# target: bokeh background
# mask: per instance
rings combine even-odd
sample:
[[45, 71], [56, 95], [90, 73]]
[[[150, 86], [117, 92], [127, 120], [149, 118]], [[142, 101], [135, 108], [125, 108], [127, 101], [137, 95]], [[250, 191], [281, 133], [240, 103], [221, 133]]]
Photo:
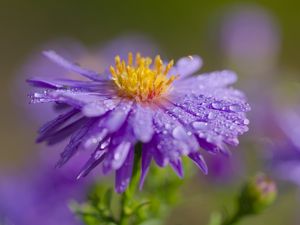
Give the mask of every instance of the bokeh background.
[[[1, 142], [0, 153], [0, 170], [4, 172], [23, 168], [30, 163], [40, 149], [34, 143], [34, 137], [38, 126], [27, 118], [24, 106], [27, 93], [20, 93], [20, 88], [16, 80], [20, 79], [20, 69], [33, 52], [50, 42], [62, 38], [71, 38], [88, 47], [104, 44], [113, 39], [129, 35], [142, 35], [156, 43], [165, 56], [176, 59], [184, 55], [200, 54], [204, 61], [203, 72], [227, 68], [236, 70], [239, 75], [239, 82], [235, 85], [248, 93], [250, 101], [260, 98], [260, 93], [273, 96], [283, 103], [287, 102], [298, 103], [300, 75], [299, 53], [300, 49], [300, 31], [299, 27], [300, 17], [300, 3], [291, 0], [281, 1], [202, 1], [184, 0], [162, 1], [158, 0], [132, 1], [76, 1], [0, 0], [0, 25], [1, 29], [0, 44], [0, 103], [0, 138]], [[240, 179], [230, 182], [217, 178], [209, 179], [201, 175], [185, 184], [182, 190], [185, 196], [183, 204], [175, 209], [168, 218], [168, 225], [196, 225], [205, 224], [209, 217], [209, 213], [228, 205], [227, 201], [235, 196], [235, 191], [239, 189], [241, 180], [265, 168], [260, 156], [265, 150], [252, 144], [253, 138], [259, 138], [253, 129], [240, 140], [243, 144], [237, 149], [242, 165], [235, 170], [243, 170]], [[279, 198], [275, 204], [262, 215], [245, 220], [243, 224], [270, 224], [279, 225], [300, 224], [298, 211], [300, 200], [297, 187], [282, 184]], [[244, 21], [243, 17], [249, 18], [239, 27], [245, 27], [241, 35], [230, 28], [232, 21]], [[233, 48], [237, 45], [241, 45], [241, 53]], [[225, 36], [232, 31], [230, 40]], [[248, 26], [252, 27], [249, 32]]]

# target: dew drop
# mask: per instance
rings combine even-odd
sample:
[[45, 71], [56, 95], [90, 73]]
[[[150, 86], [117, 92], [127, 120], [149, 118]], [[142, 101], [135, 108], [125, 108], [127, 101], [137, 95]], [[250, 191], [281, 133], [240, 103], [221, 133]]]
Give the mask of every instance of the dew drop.
[[119, 154], [118, 152], [114, 154], [114, 160], [116, 160], [120, 159], [120, 155], [121, 157], [120, 152]]
[[243, 111], [241, 106], [237, 104], [232, 104], [234, 105], [229, 106], [229, 109], [234, 112], [239, 112]]
[[224, 106], [219, 102], [215, 102], [211, 104], [212, 108], [216, 109], [220, 109]]
[[187, 134], [185, 130], [180, 126], [176, 126], [178, 127], [175, 127], [172, 133], [173, 137], [179, 140], [185, 140], [187, 138]]
[[209, 112], [208, 117], [208, 119], [212, 119], [216, 118], [216, 114], [212, 112]]
[[244, 119], [243, 122], [244, 125], [249, 125], [250, 122], [249, 119]]
[[105, 149], [109, 144], [110, 142], [110, 138], [108, 139], [101, 144], [100, 147], [101, 149]]
[[192, 123], [192, 126], [196, 129], [200, 129], [201, 130], [206, 128], [208, 124], [206, 122], [196, 121]]

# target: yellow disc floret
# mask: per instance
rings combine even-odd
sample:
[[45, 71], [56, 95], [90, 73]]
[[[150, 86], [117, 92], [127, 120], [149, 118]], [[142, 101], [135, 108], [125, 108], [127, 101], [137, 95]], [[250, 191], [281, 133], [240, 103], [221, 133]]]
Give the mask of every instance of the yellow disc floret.
[[164, 64], [159, 55], [156, 56], [153, 65], [152, 63], [152, 59], [148, 57], [142, 57], [138, 52], [135, 56], [135, 60], [132, 53], [129, 53], [128, 56], [127, 63], [118, 56], [115, 57], [115, 66], [110, 66], [110, 71], [112, 75], [112, 78], [115, 84], [118, 88], [119, 92], [122, 96], [126, 96], [134, 99], [138, 101], [150, 101], [166, 93], [169, 89], [172, 83], [177, 77], [173, 75], [169, 76], [168, 74], [174, 63], [173, 60], [164, 66]]

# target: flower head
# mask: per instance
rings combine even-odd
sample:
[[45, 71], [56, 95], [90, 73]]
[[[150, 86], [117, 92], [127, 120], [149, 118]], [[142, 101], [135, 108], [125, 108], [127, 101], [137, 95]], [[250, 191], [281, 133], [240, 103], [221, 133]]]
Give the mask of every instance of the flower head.
[[222, 71], [196, 76], [187, 77], [201, 68], [202, 62], [198, 56], [191, 56], [180, 59], [173, 67], [173, 61], [165, 64], [158, 55], [152, 63], [151, 58], [129, 53], [127, 62], [119, 57], [115, 57], [115, 65], [101, 74], [94, 71], [82, 68], [78, 64], [72, 63], [52, 51], [45, 51], [45, 56], [66, 69], [77, 73], [89, 79], [88, 81], [65, 79], [50, 79], [34, 78], [27, 81], [40, 89], [31, 95], [33, 103], [53, 102], [67, 105], [65, 112], [42, 127], [39, 132], [38, 142], [46, 141], [50, 145], [70, 137], [70, 141], [62, 153], [58, 166], [63, 165], [81, 150], [91, 151], [91, 156], [77, 178], [85, 176], [101, 162], [104, 174], [116, 170], [116, 192], [123, 192], [127, 187], [131, 176], [134, 154], [134, 147], [137, 142], [144, 143], [142, 151], [142, 171], [140, 185], [142, 186], [152, 159], [160, 166], [170, 165], [179, 176], [183, 176], [181, 157], [186, 155], [192, 159], [204, 173], [207, 173], [207, 168], [203, 157], [200, 148], [212, 153], [230, 154], [227, 145], [237, 146], [238, 142], [237, 137], [248, 130], [249, 121], [244, 114], [250, 109], [244, 97], [243, 93], [228, 86], [236, 81], [236, 75], [230, 71]]

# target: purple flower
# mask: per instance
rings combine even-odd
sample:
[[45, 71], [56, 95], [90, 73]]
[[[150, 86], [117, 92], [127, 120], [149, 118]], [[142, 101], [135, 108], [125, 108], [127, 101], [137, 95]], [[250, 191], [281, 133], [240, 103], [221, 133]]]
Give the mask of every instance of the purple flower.
[[271, 154], [268, 161], [271, 165], [271, 170], [275, 176], [276, 176], [280, 179], [292, 182], [297, 185], [300, 185], [300, 143], [299, 139], [300, 131], [300, 115], [299, 110], [288, 109], [290, 110], [277, 110], [277, 114], [273, 113], [274, 119], [274, 124], [277, 124], [273, 128], [269, 133], [268, 150], [271, 150]]
[[71, 167], [64, 171], [54, 170], [53, 168], [53, 164], [49, 164], [48, 160], [41, 160], [37, 166], [37, 164], [17, 173], [3, 176], [0, 177], [0, 224], [4, 223], [6, 225], [41, 225], [55, 225], [59, 224], [70, 225], [77, 225], [81, 224], [70, 210], [68, 206], [71, 200], [81, 201], [84, 200], [88, 185], [88, 180], [78, 182], [69, 175], [74, 171]]
[[76, 154], [85, 151], [90, 151], [91, 156], [79, 174], [78, 178], [85, 176], [101, 162], [104, 175], [114, 170], [116, 174], [115, 184], [117, 192], [123, 192], [127, 187], [130, 181], [134, 156], [134, 147], [137, 142], [143, 142], [140, 187], [142, 186], [152, 159], [162, 168], [169, 164], [179, 176], [183, 177], [182, 156], [189, 156], [203, 172], [207, 174], [207, 166], [199, 149], [201, 148], [213, 154], [229, 154], [228, 145], [238, 146], [238, 136], [247, 131], [249, 122], [245, 115], [250, 108], [245, 99], [243, 93], [228, 86], [236, 82], [236, 75], [230, 71], [219, 71], [197, 76], [190, 76], [202, 66], [202, 60], [197, 56], [191, 56], [180, 59], [173, 68], [173, 60], [166, 64], [157, 55], [153, 61], [148, 57], [142, 57], [138, 52], [135, 56], [130, 52], [126, 61], [122, 60], [119, 56], [115, 57], [115, 64], [101, 74], [91, 70], [82, 68], [78, 64], [70, 62], [53, 51], [45, 51], [44, 55], [67, 70], [77, 73], [90, 80], [32, 78], [27, 82], [42, 90], [32, 93], [31, 98], [33, 103], [45, 103], [51, 102], [66, 105], [65, 112], [43, 126], [39, 131], [38, 142], [46, 142], [51, 145], [70, 137], [69, 143], [61, 154], [58, 166], [62, 166]]
[[[280, 38], [279, 30], [276, 21], [269, 12], [258, 6], [250, 5], [240, 5], [238, 6], [232, 7], [222, 20], [221, 41], [221, 46], [224, 52], [229, 59], [229, 61], [245, 70], [253, 69], [255, 73], [265, 72], [266, 69], [273, 69], [277, 60]], [[251, 67], [255, 64], [255, 68]]]
[[[42, 106], [40, 105], [28, 105], [27, 103], [26, 94], [31, 90], [26, 85], [24, 88], [24, 79], [34, 76], [40, 76], [48, 79], [54, 76], [62, 78], [84, 80], [88, 79], [71, 71], [66, 70], [60, 66], [51, 62], [46, 58], [41, 56], [40, 52], [44, 49], [53, 49], [59, 52], [73, 61], [80, 62], [81, 65], [97, 71], [102, 71], [113, 63], [113, 57], [119, 52], [120, 56], [125, 57], [129, 51], [136, 51], [138, 50], [143, 54], [154, 56], [157, 52], [158, 47], [154, 44], [152, 40], [139, 34], [133, 34], [129, 35], [118, 37], [107, 43], [103, 46], [99, 46], [97, 45], [92, 48], [86, 48], [78, 41], [66, 38], [54, 40], [39, 47], [30, 55], [18, 73], [16, 79], [16, 86], [19, 93], [13, 93], [17, 107], [23, 107], [18, 111], [22, 112], [22, 118], [25, 110], [30, 123], [35, 122], [39, 124], [46, 122], [48, 118], [54, 117], [57, 113], [56, 111], [57, 107], [53, 107], [53, 105]], [[23, 98], [26, 104], [20, 104], [20, 98]]]

